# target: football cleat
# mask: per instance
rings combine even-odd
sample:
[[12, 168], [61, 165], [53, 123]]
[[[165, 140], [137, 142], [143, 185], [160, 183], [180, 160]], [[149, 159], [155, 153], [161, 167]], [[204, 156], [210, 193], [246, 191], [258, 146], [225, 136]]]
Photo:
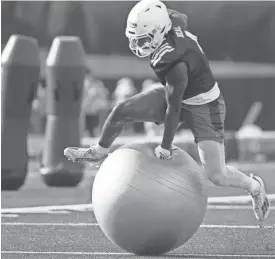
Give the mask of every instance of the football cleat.
[[100, 164], [107, 158], [108, 154], [99, 153], [95, 148], [95, 145], [92, 145], [88, 148], [83, 148], [73, 147], [69, 147], [64, 150], [64, 154], [68, 159], [73, 161], [74, 162], [80, 162], [87, 161], [91, 163], [92, 164]]
[[253, 208], [255, 215], [258, 221], [262, 221], [268, 216], [270, 209], [270, 204], [268, 198], [266, 194], [263, 180], [259, 177], [252, 174], [250, 174], [250, 177], [259, 182], [260, 184], [259, 190], [256, 193], [250, 194], [252, 198]]

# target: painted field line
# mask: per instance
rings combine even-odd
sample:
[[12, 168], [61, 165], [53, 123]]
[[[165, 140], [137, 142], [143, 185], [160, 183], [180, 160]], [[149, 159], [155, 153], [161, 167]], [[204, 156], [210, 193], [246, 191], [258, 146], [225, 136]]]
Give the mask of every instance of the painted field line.
[[[63, 207], [59, 209], [53, 208], [39, 207], [21, 208], [3, 209], [1, 212], [1, 217], [16, 217], [20, 216], [18, 214], [58, 214], [56, 215], [65, 214], [70, 214], [69, 210], [70, 211], [78, 211], [76, 212], [83, 211], [87, 211], [91, 212], [93, 208], [89, 205], [87, 206], [86, 207], [84, 203], [81, 209], [82, 210], [72, 208], [68, 209], [69, 208], [62, 209]], [[209, 210], [252, 210], [252, 205], [248, 206], [244, 205], [208, 205], [207, 208]], [[271, 211], [275, 210], [275, 206], [271, 206], [270, 209]], [[75, 205], [71, 205], [69, 206], [73, 206]]]
[[263, 225], [263, 227], [261, 227], [258, 225], [205, 225], [203, 224], [199, 227], [202, 228], [214, 228], [237, 229], [257, 229], [261, 228], [266, 229], [275, 229], [275, 224], [274, 226], [270, 225]]
[[19, 217], [19, 215], [17, 214], [2, 214], [1, 217], [14, 218]]
[[[20, 213], [54, 213], [54, 211], [62, 211], [66, 210], [79, 211], [85, 211], [90, 210], [91, 212], [93, 207], [92, 204], [78, 204], [76, 205], [64, 205], [42, 206], [33, 207], [11, 208], [7, 208], [1, 209], [1, 213], [15, 213], [13, 214]], [[219, 204], [227, 204], [225, 205], [234, 204], [245, 204], [250, 202], [252, 197], [248, 196], [227, 196], [225, 197], [209, 197], [208, 200], [208, 204], [210, 205]], [[270, 200], [271, 201], [275, 201], [275, 194], [269, 194], [268, 196]], [[218, 206], [213, 206], [215, 207], [208, 206], [209, 209], [223, 209], [222, 206], [224, 205], [220, 205], [220, 207]], [[239, 206], [235, 208], [238, 209], [243, 209], [241, 208], [243, 207]]]
[[41, 227], [52, 226], [69, 227], [97, 227], [100, 225], [97, 223], [63, 223], [59, 223], [41, 222], [43, 223], [35, 222], [2, 222], [1, 225], [4, 226], [34, 226]]
[[[209, 197], [208, 200], [208, 204], [243, 204], [250, 203], [251, 201], [251, 197], [248, 195], [244, 196], [234, 196], [216, 197]], [[275, 201], [275, 194], [268, 194], [267, 197], [268, 197], [270, 201]]]
[[[209, 205], [208, 204], [207, 209], [218, 210], [252, 210], [252, 205], [248, 206], [240, 205]], [[275, 210], [275, 206], [270, 206], [270, 210]]]
[[[74, 205], [63, 205], [43, 206], [31, 207], [13, 208], [9, 208], [1, 209], [1, 213], [36, 213], [40, 212], [40, 213], [58, 210], [64, 210], [83, 211], [92, 210], [94, 205], [90, 204], [76, 204]], [[243, 204], [247, 203], [251, 201], [251, 197], [249, 196], [227, 196], [225, 197], [209, 197], [208, 199], [208, 203], [209, 205], [218, 204]], [[275, 194], [270, 194], [268, 195], [267, 195], [270, 201], [275, 201]], [[209, 208], [211, 208], [210, 205]]]
[[83, 211], [92, 210], [92, 204], [76, 204], [74, 205], [62, 205], [44, 206], [29, 207], [15, 208], [7, 208], [1, 209], [1, 213], [36, 213], [40, 212], [41, 213], [45, 212], [48, 213], [49, 211], [66, 210], [79, 211]]
[[[50, 226], [67, 227], [97, 227], [100, 225], [97, 223], [48, 223], [50, 222], [43, 223], [35, 222], [37, 223], [21, 222], [2, 222], [1, 225], [6, 226], [29, 226], [46, 227]], [[202, 228], [217, 228], [236, 229], [257, 229], [260, 227], [257, 225], [207, 225], [203, 224], [199, 227]], [[264, 225], [263, 229], [264, 228], [269, 228], [267, 229], [275, 228], [275, 226], [268, 225]]]
[[[121, 252], [64, 252], [44, 251], [1, 251], [2, 254], [25, 254], [32, 255], [30, 254], [39, 255], [55, 255], [80, 256], [86, 255], [109, 256], [135, 256], [135, 255], [131, 253]], [[168, 256], [170, 256], [169, 255], [183, 258], [192, 257], [206, 258], [215, 257], [237, 258], [274, 258], [271, 254], [261, 255], [249, 254], [245, 255], [243, 254], [239, 255], [235, 254], [234, 255], [226, 254], [186, 254], [174, 253], [172, 254], [163, 254]]]

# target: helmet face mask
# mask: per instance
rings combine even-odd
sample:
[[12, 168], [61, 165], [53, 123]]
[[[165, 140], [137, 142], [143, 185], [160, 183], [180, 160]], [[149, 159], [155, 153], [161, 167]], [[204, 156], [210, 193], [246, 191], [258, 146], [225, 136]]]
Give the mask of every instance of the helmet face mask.
[[161, 44], [163, 41], [166, 33], [170, 30], [171, 26], [171, 22], [166, 8], [164, 4], [157, 0], [142, 0], [132, 9], [129, 15], [127, 20], [126, 35], [129, 41], [129, 47], [136, 56], [141, 57], [146, 57], [153, 53]]
[[136, 55], [140, 57], [145, 57], [149, 55], [156, 49], [157, 45], [157, 44], [152, 35], [144, 35], [142, 36], [137, 37], [133, 36], [128, 38], [129, 40], [129, 47], [133, 52]]

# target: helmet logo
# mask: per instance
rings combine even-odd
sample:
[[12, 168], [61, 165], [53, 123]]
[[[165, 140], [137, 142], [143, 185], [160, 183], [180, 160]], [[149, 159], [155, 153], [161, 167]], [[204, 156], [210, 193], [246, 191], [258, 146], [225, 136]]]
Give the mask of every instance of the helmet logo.
[[151, 33], [154, 35], [156, 34], [157, 30], [158, 29], [153, 29]]
[[137, 28], [137, 23], [133, 22], [129, 22], [129, 26], [132, 28]]
[[154, 29], [152, 30], [151, 34], [154, 35], [158, 32], [157, 31], [161, 30], [161, 26], [160, 25], [156, 25]]

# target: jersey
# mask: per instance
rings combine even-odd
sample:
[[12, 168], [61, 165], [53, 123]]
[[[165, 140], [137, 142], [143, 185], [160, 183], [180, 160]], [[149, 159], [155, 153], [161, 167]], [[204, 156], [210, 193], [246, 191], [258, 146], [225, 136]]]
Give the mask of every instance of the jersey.
[[168, 13], [172, 22], [172, 27], [161, 46], [156, 51], [150, 55], [150, 65], [161, 83], [165, 86], [166, 85], [166, 81], [165, 77], [169, 70], [174, 67], [177, 63], [182, 62], [186, 64], [188, 72], [188, 83], [183, 96], [183, 103], [197, 105], [206, 103], [214, 100], [219, 97], [220, 91], [213, 75], [207, 58], [197, 41], [197, 37], [190, 33], [186, 28], [186, 20], [182, 18], [180, 13]]

